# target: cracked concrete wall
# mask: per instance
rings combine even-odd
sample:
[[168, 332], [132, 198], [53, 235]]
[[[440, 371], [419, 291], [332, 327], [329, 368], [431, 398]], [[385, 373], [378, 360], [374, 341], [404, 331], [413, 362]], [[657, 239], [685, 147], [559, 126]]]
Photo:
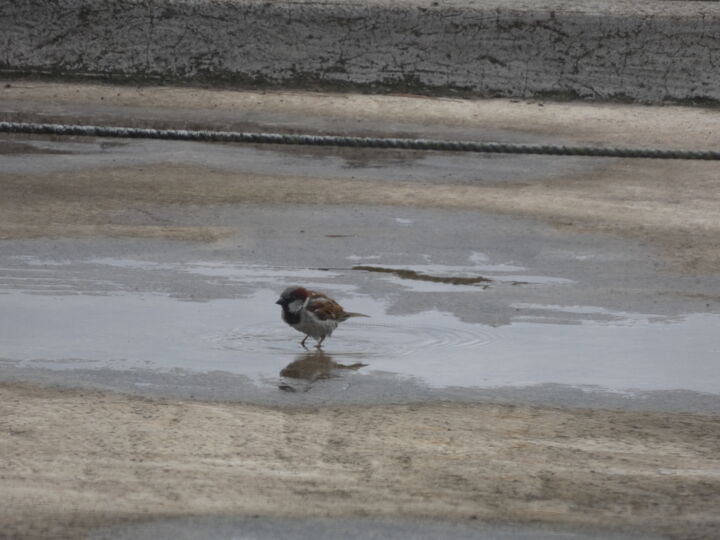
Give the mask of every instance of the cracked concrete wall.
[[624, 99], [647, 102], [678, 101], [720, 102], [720, 4], [701, 2], [659, 2], [639, 7], [627, 2], [587, 3], [540, 1], [518, 4], [498, 1], [434, 2], [425, 0], [393, 2], [213, 0], [0, 0], [0, 74], [112, 77], [165, 82], [200, 81], [225, 84], [367, 89], [446, 93], [454, 91], [483, 96], [537, 97], [542, 96]]

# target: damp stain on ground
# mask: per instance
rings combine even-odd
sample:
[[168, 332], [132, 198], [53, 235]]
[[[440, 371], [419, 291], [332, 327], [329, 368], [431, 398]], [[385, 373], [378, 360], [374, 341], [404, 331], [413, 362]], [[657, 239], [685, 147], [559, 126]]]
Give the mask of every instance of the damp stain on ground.
[[73, 152], [65, 150], [61, 150], [50, 148], [45, 148], [32, 144], [29, 142], [21, 142], [5, 140], [0, 139], [0, 155], [31, 155], [36, 154], [59, 155], [71, 155]]
[[493, 280], [489, 278], [480, 276], [474, 277], [466, 277], [438, 276], [423, 274], [413, 270], [407, 269], [398, 269], [361, 265], [352, 266], [353, 270], [391, 274], [403, 279], [460, 285], [471, 285], [491, 283]]

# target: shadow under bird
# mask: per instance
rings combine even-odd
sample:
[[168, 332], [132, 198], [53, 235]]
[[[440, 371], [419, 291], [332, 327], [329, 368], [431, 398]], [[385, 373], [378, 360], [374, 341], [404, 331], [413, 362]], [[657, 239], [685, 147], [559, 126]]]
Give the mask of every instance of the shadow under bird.
[[311, 337], [318, 341], [316, 347], [320, 348], [324, 340], [331, 335], [339, 323], [353, 317], [368, 317], [367, 315], [345, 311], [337, 302], [320, 292], [309, 290], [302, 287], [288, 287], [282, 293], [276, 303], [282, 307], [282, 318], [289, 326], [306, 335], [300, 343], [304, 348], [306, 340]]

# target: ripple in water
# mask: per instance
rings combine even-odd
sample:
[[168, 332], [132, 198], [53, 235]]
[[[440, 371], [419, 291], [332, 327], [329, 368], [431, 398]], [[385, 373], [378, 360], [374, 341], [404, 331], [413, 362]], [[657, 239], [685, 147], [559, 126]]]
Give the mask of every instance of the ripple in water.
[[[325, 350], [334, 355], [373, 357], [382, 356], [404, 356], [431, 349], [471, 349], [489, 344], [496, 339], [494, 335], [478, 328], [469, 329], [437, 325], [393, 324], [369, 323], [360, 324], [356, 323], [340, 326], [324, 345]], [[242, 328], [208, 337], [218, 348], [245, 352], [295, 354], [302, 350], [298, 345], [303, 336], [284, 324], [280, 326], [274, 323], [249, 325]]]

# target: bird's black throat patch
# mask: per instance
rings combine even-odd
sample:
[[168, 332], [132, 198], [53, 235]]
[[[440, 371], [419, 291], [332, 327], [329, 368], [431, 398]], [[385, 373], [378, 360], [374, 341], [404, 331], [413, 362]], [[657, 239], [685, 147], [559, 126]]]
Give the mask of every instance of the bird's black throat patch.
[[287, 305], [282, 305], [282, 317], [285, 322], [291, 325], [298, 324], [300, 321], [300, 314], [292, 312], [289, 310]]

